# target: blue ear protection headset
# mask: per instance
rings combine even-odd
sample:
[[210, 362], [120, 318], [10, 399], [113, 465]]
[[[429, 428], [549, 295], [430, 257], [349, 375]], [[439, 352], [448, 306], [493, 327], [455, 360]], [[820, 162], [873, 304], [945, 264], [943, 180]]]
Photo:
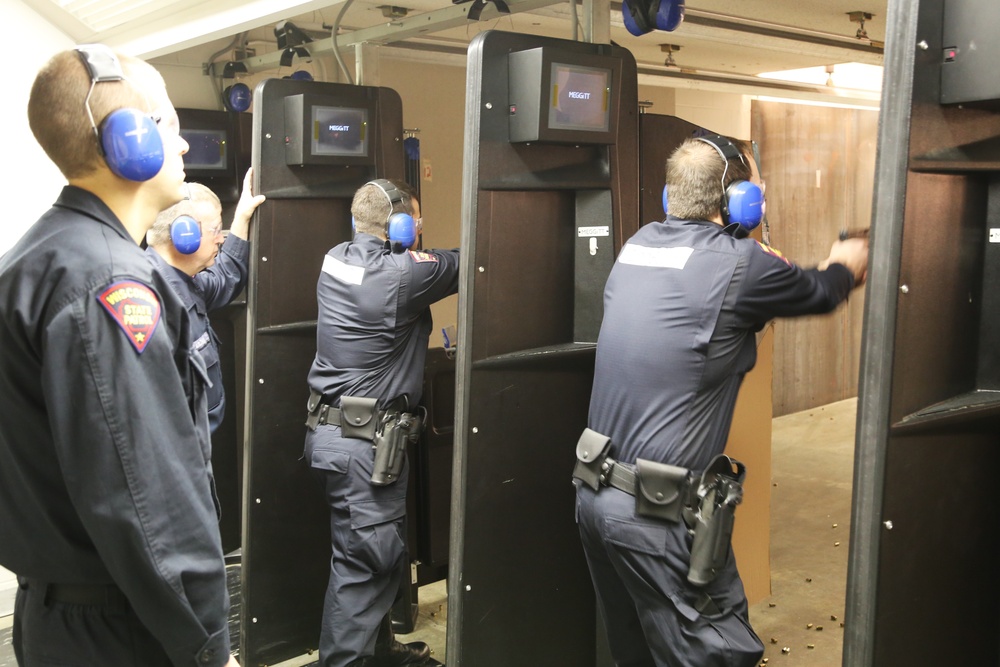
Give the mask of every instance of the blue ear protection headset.
[[79, 45], [77, 49], [91, 79], [91, 86], [85, 101], [85, 107], [104, 159], [111, 171], [120, 177], [134, 181], [146, 181], [158, 174], [164, 163], [164, 152], [162, 139], [155, 121], [149, 114], [136, 109], [124, 108], [113, 111], [103, 120], [98, 130], [89, 101], [95, 85], [102, 82], [126, 80], [117, 56], [103, 44]]
[[[169, 230], [171, 241], [177, 251], [186, 255], [195, 253], [200, 247], [202, 238], [201, 225], [194, 217], [186, 214], [181, 214], [172, 221]], [[185, 182], [185, 201], [191, 201], [189, 186]]]
[[176, 250], [181, 253], [187, 255], [192, 254], [198, 250], [201, 244], [202, 237], [200, 224], [192, 217], [188, 215], [180, 215], [171, 223], [170, 230], [170, 238]]
[[[724, 225], [737, 224], [743, 232], [749, 232], [758, 226], [763, 216], [762, 208], [764, 197], [760, 187], [750, 181], [738, 180], [725, 186], [725, 176], [731, 159], [737, 158], [746, 165], [745, 159], [737, 147], [730, 141], [720, 135], [711, 135], [704, 137], [698, 137], [697, 140], [707, 143], [715, 148], [726, 164], [722, 177], [723, 191], [720, 206], [720, 210]], [[666, 200], [666, 190], [664, 190], [664, 200]]]
[[416, 225], [412, 216], [404, 212], [397, 212], [403, 201], [404, 194], [389, 181], [385, 179], [377, 179], [365, 184], [377, 186], [388, 198], [390, 205], [390, 213], [386, 221], [387, 237], [393, 245], [398, 244], [402, 250], [409, 249], [416, 240]]
[[684, 12], [684, 0], [624, 0], [622, 7], [623, 19], [625, 26], [632, 35], [640, 36], [656, 29], [667, 31], [674, 31], [683, 20]]
[[239, 112], [244, 112], [248, 110], [252, 101], [252, 93], [249, 87], [243, 83], [236, 83], [226, 88], [223, 93], [223, 102], [226, 109], [230, 111]]

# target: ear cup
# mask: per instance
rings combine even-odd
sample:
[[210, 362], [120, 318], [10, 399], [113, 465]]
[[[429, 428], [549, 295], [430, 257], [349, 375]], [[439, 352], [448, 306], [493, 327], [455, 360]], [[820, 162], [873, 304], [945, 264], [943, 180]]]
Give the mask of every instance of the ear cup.
[[665, 185], [662, 192], [662, 203], [664, 214], [669, 215], [668, 200], [668, 187]]
[[171, 223], [170, 230], [170, 236], [173, 244], [177, 251], [183, 254], [192, 254], [198, 250], [201, 244], [202, 237], [200, 224], [192, 217], [187, 215], [180, 215]]
[[252, 101], [252, 93], [250, 89], [246, 84], [240, 83], [236, 83], [226, 88], [223, 93], [223, 100], [225, 108], [230, 111], [239, 112], [243, 112], [248, 110]]
[[649, 0], [624, 0], [622, 4], [622, 15], [625, 26], [630, 33], [635, 36], [640, 36], [649, 32], [653, 29], [653, 25], [648, 18], [648, 4]]
[[750, 181], [735, 181], [727, 187], [726, 194], [728, 213], [728, 222], [737, 223], [744, 229], [750, 231], [760, 224], [763, 216], [763, 194], [760, 187]]
[[112, 172], [125, 179], [135, 181], [145, 181], [155, 177], [164, 164], [164, 150], [161, 136], [155, 122], [151, 117], [136, 109], [118, 109], [107, 116], [101, 125], [100, 136], [105, 160]]
[[656, 29], [667, 31], [673, 31], [679, 26], [683, 19], [684, 15], [684, 0], [659, 0], [654, 20]]
[[416, 225], [414, 219], [409, 214], [403, 213], [395, 213], [390, 216], [388, 223], [388, 237], [391, 242], [400, 244], [403, 249], [408, 249], [413, 245], [416, 240]]

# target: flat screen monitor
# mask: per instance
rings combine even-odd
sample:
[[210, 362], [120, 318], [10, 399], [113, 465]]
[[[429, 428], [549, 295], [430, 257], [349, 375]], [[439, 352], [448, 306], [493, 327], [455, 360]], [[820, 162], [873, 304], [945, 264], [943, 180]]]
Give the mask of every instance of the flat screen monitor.
[[606, 68], [589, 67], [553, 62], [550, 75], [551, 87], [550, 105], [548, 112], [548, 125], [550, 129], [605, 132], [609, 129], [610, 115], [609, 99], [611, 80], [611, 70]]
[[[309, 92], [291, 95], [284, 98], [285, 118], [285, 152], [286, 164], [301, 166], [313, 165], [354, 166], [366, 166], [375, 164], [378, 116], [376, 100], [364, 94], [322, 94]], [[358, 87], [360, 93], [364, 93], [364, 88]]]
[[368, 154], [369, 131], [368, 109], [345, 107], [323, 106], [312, 106], [311, 120], [313, 129], [311, 151], [313, 155], [334, 156], [364, 156]]
[[615, 55], [587, 53], [577, 49], [543, 46], [508, 54], [508, 118], [509, 140], [514, 143], [533, 142], [584, 145], [606, 145], [615, 143], [616, 137], [623, 60]]
[[182, 138], [188, 143], [189, 147], [188, 151], [183, 157], [185, 168], [189, 170], [216, 171], [223, 172], [228, 168], [228, 145], [227, 131], [223, 129], [182, 129], [180, 133]]

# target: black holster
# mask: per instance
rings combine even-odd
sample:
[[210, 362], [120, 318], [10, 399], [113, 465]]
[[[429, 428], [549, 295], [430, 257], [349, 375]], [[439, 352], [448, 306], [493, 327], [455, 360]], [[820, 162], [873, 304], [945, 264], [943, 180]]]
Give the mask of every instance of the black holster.
[[371, 479], [371, 484], [378, 486], [390, 485], [398, 480], [405, 462], [407, 445], [418, 441], [425, 421], [425, 414], [421, 407], [421, 414], [398, 412], [387, 412], [379, 423], [379, 428], [375, 435], [374, 442], [376, 451]]
[[720, 569], [724, 567], [728, 556], [735, 517], [735, 507], [742, 501], [743, 489], [742, 484], [746, 474], [745, 465], [725, 455], [718, 455], [703, 473], [697, 489], [698, 504], [690, 527], [694, 535], [688, 577], [688, 582], [696, 586], [704, 586], [712, 581]]

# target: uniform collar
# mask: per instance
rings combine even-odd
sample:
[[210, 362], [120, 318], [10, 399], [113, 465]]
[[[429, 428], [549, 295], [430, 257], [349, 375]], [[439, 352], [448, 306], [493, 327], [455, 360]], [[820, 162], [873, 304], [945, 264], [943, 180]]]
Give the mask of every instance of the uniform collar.
[[122, 223], [106, 204], [98, 197], [92, 193], [76, 186], [66, 185], [62, 190], [54, 205], [54, 206], [72, 210], [89, 217], [105, 225], [124, 238], [135, 242]]

